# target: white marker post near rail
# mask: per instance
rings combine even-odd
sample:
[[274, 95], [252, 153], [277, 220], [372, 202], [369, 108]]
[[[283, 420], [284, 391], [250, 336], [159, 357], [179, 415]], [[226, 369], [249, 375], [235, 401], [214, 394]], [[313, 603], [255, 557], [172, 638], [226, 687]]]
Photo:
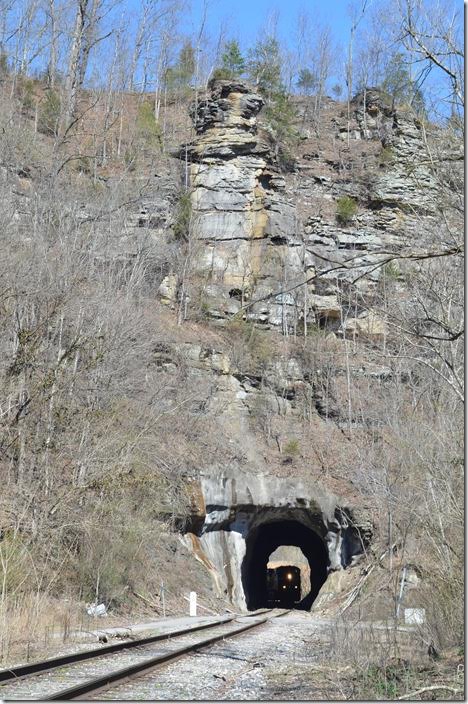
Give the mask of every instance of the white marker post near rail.
[[197, 594], [195, 591], [191, 591], [189, 597], [189, 615], [192, 616], [196, 616], [197, 614]]

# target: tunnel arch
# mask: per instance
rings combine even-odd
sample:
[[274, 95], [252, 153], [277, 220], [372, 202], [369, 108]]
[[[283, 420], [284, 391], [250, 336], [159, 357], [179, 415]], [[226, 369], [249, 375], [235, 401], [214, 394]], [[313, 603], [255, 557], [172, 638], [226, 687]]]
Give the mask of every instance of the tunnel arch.
[[287, 545], [299, 547], [309, 562], [311, 590], [296, 607], [300, 609], [309, 610], [328, 574], [329, 558], [326, 546], [322, 538], [313, 530], [297, 520], [283, 520], [279, 519], [263, 523], [250, 531], [246, 539], [246, 550], [241, 569], [241, 576], [244, 593], [248, 610], [253, 610], [267, 606], [267, 587], [266, 578], [269, 556], [280, 546]]

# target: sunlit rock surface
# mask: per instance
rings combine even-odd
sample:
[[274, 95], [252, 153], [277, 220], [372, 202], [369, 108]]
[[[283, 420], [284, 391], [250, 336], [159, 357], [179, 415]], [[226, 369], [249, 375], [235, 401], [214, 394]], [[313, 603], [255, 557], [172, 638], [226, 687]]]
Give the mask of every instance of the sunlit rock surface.
[[304, 301], [304, 285], [300, 294], [273, 294], [303, 282], [312, 265], [302, 246], [294, 204], [289, 202], [284, 192], [284, 180], [274, 159], [270, 134], [258, 127], [257, 116], [264, 103], [263, 98], [243, 83], [222, 80], [211, 83], [210, 95], [193, 106], [192, 113], [197, 135], [193, 142], [181, 148], [178, 153], [179, 158], [186, 161], [190, 176], [192, 219], [192, 236], [195, 241], [193, 258], [198, 280], [200, 301], [205, 314], [221, 320], [234, 315], [242, 309], [243, 317], [263, 324], [287, 328], [296, 325], [309, 306]]

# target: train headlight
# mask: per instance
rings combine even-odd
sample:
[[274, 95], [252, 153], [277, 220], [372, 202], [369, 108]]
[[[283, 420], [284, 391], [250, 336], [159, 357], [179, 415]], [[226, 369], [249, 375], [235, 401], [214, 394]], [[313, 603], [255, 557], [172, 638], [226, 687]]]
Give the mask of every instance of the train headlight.
[[288, 580], [291, 581], [293, 577], [294, 576], [290, 573], [289, 573], [286, 575]]

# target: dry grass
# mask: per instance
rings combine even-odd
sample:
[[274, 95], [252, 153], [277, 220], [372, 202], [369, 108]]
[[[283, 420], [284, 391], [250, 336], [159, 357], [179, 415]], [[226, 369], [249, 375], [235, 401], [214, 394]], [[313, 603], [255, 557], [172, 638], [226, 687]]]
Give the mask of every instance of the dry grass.
[[4, 665], [18, 660], [25, 661], [33, 660], [75, 639], [77, 631], [87, 631], [93, 627], [93, 619], [86, 615], [85, 605], [73, 599], [56, 599], [41, 592], [29, 594], [22, 594], [16, 598], [10, 597], [5, 603], [0, 614], [0, 621], [2, 625], [0, 660]]

